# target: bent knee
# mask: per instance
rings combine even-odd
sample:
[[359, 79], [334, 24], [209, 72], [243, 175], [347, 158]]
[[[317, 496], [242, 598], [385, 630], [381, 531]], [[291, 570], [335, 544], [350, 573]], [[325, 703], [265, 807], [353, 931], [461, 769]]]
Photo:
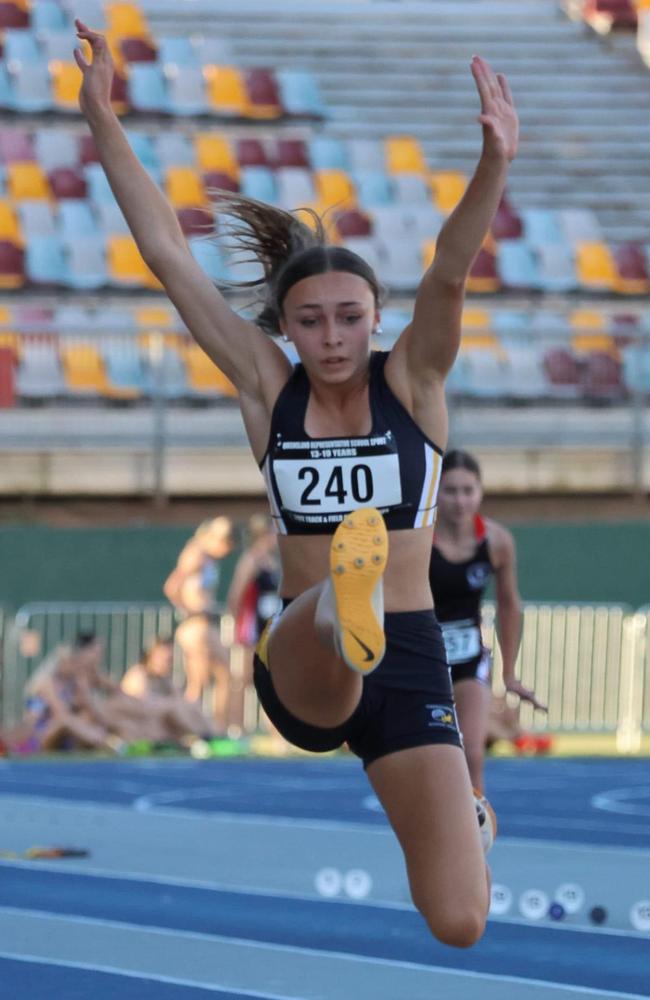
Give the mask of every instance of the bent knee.
[[425, 905], [417, 907], [426, 921], [433, 936], [442, 943], [452, 947], [461, 948], [469, 948], [478, 942], [484, 933], [486, 922], [486, 913], [478, 905], [460, 909], [455, 909], [451, 906], [444, 905], [429, 906]]

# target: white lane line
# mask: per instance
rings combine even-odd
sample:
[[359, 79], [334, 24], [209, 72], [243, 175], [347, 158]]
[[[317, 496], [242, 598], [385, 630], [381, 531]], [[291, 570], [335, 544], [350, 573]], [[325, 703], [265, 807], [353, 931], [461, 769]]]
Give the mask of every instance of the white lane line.
[[[594, 808], [621, 815], [642, 816], [650, 816], [650, 786], [636, 786], [611, 789], [594, 795], [591, 800], [591, 804]], [[634, 803], [635, 799], [647, 799], [647, 805], [639, 805]]]
[[[115, 966], [52, 958], [44, 958], [37, 955], [23, 954], [19, 955], [6, 952], [0, 952], [0, 959], [7, 959], [28, 964], [35, 964], [68, 968], [99, 973], [105, 973], [127, 978], [182, 986], [217, 993], [232, 992], [234, 987], [222, 987], [187, 979], [151, 973], [141, 973], [130, 970], [125, 970]], [[295, 1000], [295, 998], [282, 994], [255, 991], [237, 987], [236, 992], [242, 996], [257, 998], [261, 1000]]]
[[[42, 919], [57, 925], [68, 925], [70, 931], [64, 935], [67, 945], [83, 945], [84, 934], [91, 929], [111, 929], [124, 936], [132, 952], [141, 953], [135, 937], [149, 935], [156, 938], [175, 939], [186, 942], [208, 942], [214, 950], [219, 946], [226, 948], [232, 956], [236, 967], [251, 970], [254, 953], [286, 956], [282, 960], [282, 968], [286, 966], [286, 957], [320, 959], [325, 970], [332, 962], [341, 966], [378, 967], [388, 970], [412, 971], [434, 976], [438, 984], [441, 977], [495, 984], [514, 983], [521, 987], [532, 986], [555, 991], [563, 990], [572, 994], [608, 998], [615, 1000], [647, 1000], [647, 996], [516, 976], [457, 969], [408, 961], [379, 958], [321, 949], [262, 942], [252, 939], [214, 935], [191, 931], [177, 931], [165, 928], [94, 918], [79, 918], [52, 914], [45, 911], [0, 907], [0, 918], [6, 914], [13, 921], [25, 924]], [[267, 979], [268, 967], [264, 958], [258, 973]], [[220, 984], [219, 988], [235, 990], [239, 989], [235, 982], [228, 985]], [[219, 956], [213, 952], [213, 969], [219, 968]], [[47, 946], [50, 936], [42, 935], [38, 938]], [[244, 954], [248, 956], [248, 964], [242, 967], [241, 960]], [[283, 1000], [295, 1000], [296, 994], [292, 993]], [[189, 984], [197, 986], [202, 982], [190, 980]], [[35, 938], [30, 935], [30, 947]], [[5, 953], [6, 957], [16, 957], [9, 953]], [[238, 950], [242, 953], [238, 956], [233, 954]], [[7, 927], [3, 934], [11, 933]], [[318, 996], [323, 996], [322, 986]]]

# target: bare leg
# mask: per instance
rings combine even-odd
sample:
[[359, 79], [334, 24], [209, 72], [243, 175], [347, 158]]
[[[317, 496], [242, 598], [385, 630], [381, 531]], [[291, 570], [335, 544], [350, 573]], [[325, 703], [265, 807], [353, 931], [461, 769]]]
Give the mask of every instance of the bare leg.
[[445, 944], [467, 948], [477, 942], [484, 930], [489, 906], [489, 876], [483, 853], [467, 767], [461, 748], [448, 745], [432, 745], [405, 750], [382, 757], [368, 767], [368, 776], [398, 838], [404, 854], [413, 902], [425, 919], [433, 935]]
[[475, 679], [466, 679], [457, 682], [454, 686], [454, 693], [460, 730], [462, 734], [467, 762], [473, 787], [478, 791], [483, 791], [483, 774], [486, 736], [487, 736], [489, 710], [491, 699], [491, 692], [487, 685]]
[[40, 745], [43, 750], [50, 750], [57, 749], [64, 738], [71, 737], [85, 747], [96, 749], [114, 749], [105, 730], [101, 727], [91, 722], [79, 715], [67, 715], [60, 718], [53, 718], [40, 737]]

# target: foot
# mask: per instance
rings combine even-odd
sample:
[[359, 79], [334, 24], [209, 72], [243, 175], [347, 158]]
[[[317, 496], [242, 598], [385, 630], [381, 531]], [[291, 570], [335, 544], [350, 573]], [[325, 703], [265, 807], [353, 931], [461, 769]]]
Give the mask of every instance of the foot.
[[484, 854], [488, 854], [495, 840], [497, 831], [497, 825], [496, 814], [487, 799], [479, 792], [474, 790], [474, 799], [479, 828]]
[[385, 650], [385, 638], [383, 628], [383, 589], [382, 578], [388, 554], [388, 538], [384, 520], [375, 508], [362, 508], [345, 517], [334, 533], [330, 548], [330, 578], [325, 585], [316, 610], [316, 626], [321, 629], [328, 624], [333, 633], [336, 651], [350, 668], [365, 675], [375, 669], [382, 660]]

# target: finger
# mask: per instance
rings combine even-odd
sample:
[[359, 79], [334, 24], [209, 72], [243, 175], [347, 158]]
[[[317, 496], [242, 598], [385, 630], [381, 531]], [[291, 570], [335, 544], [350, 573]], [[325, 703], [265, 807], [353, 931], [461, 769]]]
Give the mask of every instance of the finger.
[[90, 64], [87, 62], [80, 49], [76, 48], [73, 50], [73, 54], [75, 61], [82, 72], [82, 73], [90, 68]]
[[481, 103], [481, 111], [484, 113], [491, 97], [482, 62], [476, 55], [472, 60], [470, 67], [479, 95]]
[[504, 99], [512, 106], [514, 106], [514, 102], [511, 90], [507, 78], [502, 74], [497, 74], [497, 78], [501, 93]]
[[478, 70], [483, 80], [488, 93], [493, 98], [497, 98], [501, 96], [501, 92], [498, 80], [496, 75], [489, 64], [485, 60], [477, 56], [475, 58]]

